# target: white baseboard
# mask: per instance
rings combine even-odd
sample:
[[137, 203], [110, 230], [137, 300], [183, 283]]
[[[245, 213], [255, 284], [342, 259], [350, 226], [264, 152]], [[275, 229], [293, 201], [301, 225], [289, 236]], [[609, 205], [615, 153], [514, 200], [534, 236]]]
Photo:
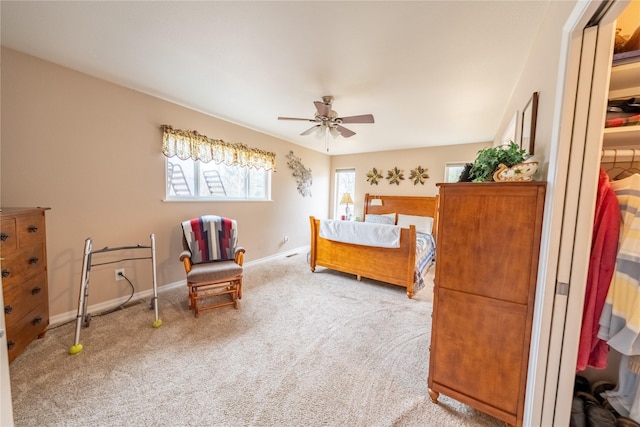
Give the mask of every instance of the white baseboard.
[[[279, 258], [286, 257], [298, 254], [306, 254], [311, 248], [307, 245], [270, 256], [256, 260], [251, 261], [244, 264], [245, 266], [249, 266], [266, 262]], [[118, 298], [88, 306], [87, 313], [98, 313], [103, 312], [118, 306], [126, 302], [129, 296], [125, 296]], [[78, 315], [77, 309], [50, 317], [50, 325], [53, 326], [62, 324], [76, 319]], [[158, 285], [158, 294], [182, 286], [186, 286], [186, 279], [175, 282]], [[153, 295], [153, 289], [148, 289], [143, 291], [137, 292], [131, 297], [131, 303], [141, 300], [150, 300]]]
[[278, 253], [274, 255], [258, 259], [244, 264], [246, 266], [257, 264], [269, 261], [279, 258], [286, 257], [298, 254], [304, 254], [306, 257], [306, 253], [310, 250], [310, 246], [306, 245], [283, 252]]
[[[124, 296], [118, 298], [87, 306], [87, 313], [91, 314], [100, 313], [116, 307], [126, 302], [129, 298], [129, 296]], [[54, 326], [69, 322], [76, 319], [78, 315], [77, 310], [74, 310], [50, 317], [50, 325]], [[153, 289], [148, 289], [143, 291], [135, 292], [128, 304], [132, 304], [140, 300], [150, 300], [153, 295]], [[180, 281], [162, 285], [158, 285], [158, 294], [175, 288], [181, 286], [186, 286], [186, 279]]]

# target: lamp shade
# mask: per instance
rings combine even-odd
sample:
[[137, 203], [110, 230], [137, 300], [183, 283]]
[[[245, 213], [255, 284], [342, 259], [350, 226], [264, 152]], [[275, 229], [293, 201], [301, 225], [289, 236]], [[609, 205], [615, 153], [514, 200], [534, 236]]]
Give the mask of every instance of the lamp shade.
[[350, 195], [350, 193], [344, 193], [341, 199], [340, 204], [353, 204], [353, 201]]
[[329, 130], [330, 135], [335, 138], [337, 138], [339, 135], [340, 137], [340, 131], [335, 127], [330, 127]]
[[319, 139], [320, 139], [324, 138], [327, 130], [327, 127], [323, 124], [321, 124], [317, 126], [315, 132], [315, 136]]

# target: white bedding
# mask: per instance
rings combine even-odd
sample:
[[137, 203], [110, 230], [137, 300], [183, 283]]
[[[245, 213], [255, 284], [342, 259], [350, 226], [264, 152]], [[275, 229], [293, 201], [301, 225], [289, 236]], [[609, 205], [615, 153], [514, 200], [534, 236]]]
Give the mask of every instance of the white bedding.
[[319, 236], [326, 239], [341, 242], [369, 246], [389, 248], [400, 248], [400, 233], [401, 227], [395, 225], [348, 221], [334, 220], [320, 220], [320, 225]]

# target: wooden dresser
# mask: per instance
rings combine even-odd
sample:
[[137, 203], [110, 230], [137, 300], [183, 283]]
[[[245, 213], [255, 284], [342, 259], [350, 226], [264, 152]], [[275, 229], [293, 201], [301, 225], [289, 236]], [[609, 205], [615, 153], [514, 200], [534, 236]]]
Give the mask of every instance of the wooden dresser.
[[436, 263], [428, 385], [431, 398], [437, 403], [439, 392], [515, 426], [522, 425], [539, 254], [545, 191], [545, 182], [519, 182], [497, 183], [439, 183], [439, 205], [438, 242]]
[[35, 338], [44, 336], [49, 322], [46, 244], [45, 211], [50, 208], [2, 208], [0, 215], [0, 245], [2, 286], [4, 302], [4, 314], [6, 322], [9, 362], [13, 361]]

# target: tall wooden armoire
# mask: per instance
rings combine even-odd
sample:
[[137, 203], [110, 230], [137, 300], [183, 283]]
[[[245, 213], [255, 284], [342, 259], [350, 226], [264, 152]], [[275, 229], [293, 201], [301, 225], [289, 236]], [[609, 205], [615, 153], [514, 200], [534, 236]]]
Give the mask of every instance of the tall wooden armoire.
[[439, 217], [428, 385], [431, 398], [435, 403], [441, 393], [504, 421], [510, 425], [522, 426], [529, 353], [546, 184], [542, 182], [530, 182], [484, 183], [461, 183], [439, 184]]

